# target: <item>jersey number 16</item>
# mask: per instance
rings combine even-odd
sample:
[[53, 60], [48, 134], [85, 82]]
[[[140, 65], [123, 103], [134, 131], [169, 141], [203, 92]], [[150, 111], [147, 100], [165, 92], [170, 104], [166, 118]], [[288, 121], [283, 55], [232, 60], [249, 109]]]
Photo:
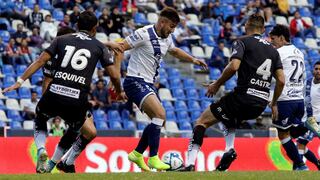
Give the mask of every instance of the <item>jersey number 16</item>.
[[65, 48], [66, 52], [61, 64], [61, 67], [66, 68], [69, 63], [71, 58], [71, 65], [73, 69], [78, 70], [82, 70], [87, 66], [88, 62], [88, 58], [92, 57], [91, 56], [91, 54], [89, 50], [85, 49], [80, 49], [75, 52], [74, 52], [76, 48], [74, 46], [70, 46], [68, 44]]

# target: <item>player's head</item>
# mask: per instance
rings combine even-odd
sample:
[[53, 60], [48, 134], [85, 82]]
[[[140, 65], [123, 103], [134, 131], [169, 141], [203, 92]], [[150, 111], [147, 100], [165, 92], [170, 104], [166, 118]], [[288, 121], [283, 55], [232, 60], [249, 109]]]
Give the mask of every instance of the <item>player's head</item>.
[[79, 15], [77, 23], [77, 28], [78, 26], [79, 31], [85, 31], [89, 33], [91, 34], [89, 35], [95, 36], [96, 32], [96, 29], [98, 24], [98, 20], [93, 12], [88, 11], [84, 11]]
[[57, 33], [57, 36], [61, 36], [67, 34], [73, 33], [77, 32], [73, 29], [69, 27], [63, 27], [59, 28], [59, 29]]
[[270, 33], [269, 33], [272, 44], [277, 48], [279, 48], [286, 44], [288, 44], [290, 41], [290, 32], [288, 27], [287, 26], [278, 24], [272, 29]]
[[314, 78], [318, 81], [320, 81], [320, 61], [317, 61], [314, 66], [313, 70], [313, 74]]
[[164, 8], [160, 13], [160, 16], [157, 23], [157, 30], [161, 31], [160, 32], [160, 34], [157, 34], [162, 38], [167, 38], [170, 34], [174, 32], [175, 28], [178, 24], [180, 21], [180, 19], [177, 11], [174, 9], [170, 7], [166, 7], [168, 8]]
[[265, 30], [264, 25], [264, 19], [261, 15], [257, 14], [252, 14], [254, 15], [249, 16], [249, 18], [245, 25], [245, 29], [247, 34], [249, 35], [250, 34], [260, 34], [264, 33]]

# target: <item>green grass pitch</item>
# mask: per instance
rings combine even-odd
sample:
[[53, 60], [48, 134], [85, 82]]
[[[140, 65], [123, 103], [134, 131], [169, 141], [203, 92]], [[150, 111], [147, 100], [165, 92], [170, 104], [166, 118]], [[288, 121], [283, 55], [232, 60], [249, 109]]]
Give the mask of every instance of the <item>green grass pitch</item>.
[[27, 175], [23, 174], [19, 175], [0, 175], [0, 179], [20, 179], [37, 179], [41, 180], [54, 179], [59, 179], [92, 180], [96, 180], [100, 179], [107, 180], [125, 180], [129, 179], [140, 180], [163, 180], [167, 179], [180, 180], [194, 179], [201, 180], [205, 179], [216, 180], [214, 179], [220, 180], [224, 179], [231, 180], [259, 180], [263, 179], [270, 180], [304, 180], [308, 179], [315, 180], [320, 180], [320, 173], [316, 171], [299, 172], [293, 171], [264, 171], [254, 172], [249, 172], [189, 172], [185, 173], [175, 172], [144, 173], [117, 173], [85, 174], [33, 174]]

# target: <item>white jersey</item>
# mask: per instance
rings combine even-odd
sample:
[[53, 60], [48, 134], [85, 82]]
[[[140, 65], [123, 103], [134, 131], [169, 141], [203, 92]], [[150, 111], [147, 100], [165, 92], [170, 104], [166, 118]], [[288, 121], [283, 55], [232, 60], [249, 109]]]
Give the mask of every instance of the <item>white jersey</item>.
[[[316, 118], [319, 123], [320, 121], [320, 84], [316, 84], [314, 83], [314, 79], [312, 79], [310, 84], [306, 85], [309, 86], [310, 86], [311, 83], [311, 87], [307, 87], [307, 89], [310, 89], [310, 94], [307, 94], [305, 100], [306, 98], [306, 109], [305, 114], [303, 120], [304, 122], [307, 118], [307, 114], [312, 112], [312, 116]], [[307, 106], [309, 105], [310, 102], [311, 104], [311, 106]], [[311, 109], [307, 109], [310, 107]], [[307, 111], [309, 110], [309, 112]]]
[[285, 77], [285, 85], [281, 95], [278, 100], [279, 101], [300, 100], [304, 99], [304, 95], [305, 69], [304, 56], [302, 52], [293, 45], [289, 44], [291, 45], [285, 45], [278, 49], [282, 63]]
[[148, 25], [135, 31], [134, 33], [127, 37], [125, 39], [132, 48], [129, 62], [127, 70], [127, 76], [143, 78], [145, 82], [154, 83], [155, 78], [158, 74], [158, 70], [163, 57], [164, 57], [169, 50], [175, 47], [172, 38], [171, 34], [166, 38], [162, 38], [158, 36], [155, 30], [155, 25]]

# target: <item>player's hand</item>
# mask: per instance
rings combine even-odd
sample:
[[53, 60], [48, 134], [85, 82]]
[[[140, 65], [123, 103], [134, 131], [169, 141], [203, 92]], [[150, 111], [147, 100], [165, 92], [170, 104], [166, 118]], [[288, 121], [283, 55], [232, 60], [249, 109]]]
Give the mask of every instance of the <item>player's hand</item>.
[[203, 86], [207, 87], [207, 91], [206, 96], [209, 97], [213, 97], [219, 90], [221, 85], [216, 81], [212, 82], [214, 83], [208, 84], [203, 84]]
[[4, 93], [15, 90], [21, 87], [21, 84], [17, 82], [15, 84], [2, 90], [2, 93]]
[[271, 103], [270, 106], [270, 107], [272, 111], [272, 119], [273, 121], [277, 121], [278, 119], [278, 109], [276, 104], [272, 105]]
[[207, 64], [202, 60], [198, 59], [194, 58], [196, 59], [193, 59], [193, 64], [201, 66], [203, 69], [207, 70], [208, 68]]
[[121, 92], [121, 93], [117, 95], [117, 101], [126, 101], [128, 98], [125, 93], [126, 92]]
[[108, 42], [108, 47], [112, 49], [115, 53], [123, 53], [124, 51], [124, 44], [123, 43], [119, 43], [113, 42], [109, 41], [111, 42]]

